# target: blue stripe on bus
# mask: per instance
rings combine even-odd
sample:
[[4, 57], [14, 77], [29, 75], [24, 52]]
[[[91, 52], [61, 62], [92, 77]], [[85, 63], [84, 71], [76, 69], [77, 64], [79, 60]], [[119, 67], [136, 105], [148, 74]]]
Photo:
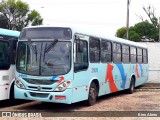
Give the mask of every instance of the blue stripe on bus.
[[122, 80], [122, 83], [121, 88], [125, 89], [126, 79], [126, 77], [123, 66], [122, 64], [116, 64], [120, 72]]
[[55, 80], [58, 76], [53, 76], [51, 79], [51, 80]]

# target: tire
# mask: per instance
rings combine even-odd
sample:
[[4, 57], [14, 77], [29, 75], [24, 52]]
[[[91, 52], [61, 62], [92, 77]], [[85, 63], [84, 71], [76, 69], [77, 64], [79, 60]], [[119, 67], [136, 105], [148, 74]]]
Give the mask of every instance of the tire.
[[86, 102], [87, 105], [90, 106], [94, 105], [96, 103], [98, 94], [97, 87], [94, 82], [92, 82], [89, 90], [88, 99]]
[[13, 105], [16, 104], [16, 101], [14, 97], [14, 82], [11, 86], [9, 99], [9, 105]]
[[128, 90], [128, 93], [131, 94], [134, 92], [135, 86], [135, 79], [132, 77], [131, 79], [130, 86]]

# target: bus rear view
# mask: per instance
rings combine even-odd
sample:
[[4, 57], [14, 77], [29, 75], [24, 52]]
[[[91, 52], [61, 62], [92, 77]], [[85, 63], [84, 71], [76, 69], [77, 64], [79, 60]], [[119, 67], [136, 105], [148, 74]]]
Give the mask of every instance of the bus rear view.
[[49, 102], [71, 103], [70, 99], [72, 91], [69, 86], [71, 83], [73, 79], [73, 71], [71, 68], [71, 46], [72, 32], [70, 28], [50, 27], [32, 27], [30, 28], [24, 28], [21, 33], [18, 44], [17, 51], [16, 73], [15, 90], [15, 98], [22, 99], [37, 100]]

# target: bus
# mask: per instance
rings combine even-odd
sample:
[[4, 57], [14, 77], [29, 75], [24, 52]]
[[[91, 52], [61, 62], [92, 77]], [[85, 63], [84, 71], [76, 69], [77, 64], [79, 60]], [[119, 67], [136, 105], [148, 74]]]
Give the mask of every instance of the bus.
[[0, 28], [0, 92], [1, 90], [0, 100], [13, 99], [14, 99], [14, 85], [15, 71], [15, 67], [16, 51], [16, 44], [18, 41], [18, 39], [20, 32], [11, 30], [4, 29]]
[[147, 81], [148, 77], [148, 51], [147, 46], [134, 42], [114, 37], [109, 37], [104, 34], [100, 34], [100, 32], [95, 33], [72, 27], [54, 26], [36, 26], [32, 27], [27, 27], [23, 29], [21, 33], [18, 41], [16, 65], [15, 91], [15, 98], [18, 99], [34, 100], [46, 102], [62, 103], [69, 104], [77, 102], [84, 101], [89, 105], [93, 105], [96, 103], [97, 97], [111, 93], [116, 92], [123, 90], [127, 90], [129, 93], [133, 93], [135, 87], [141, 85]]

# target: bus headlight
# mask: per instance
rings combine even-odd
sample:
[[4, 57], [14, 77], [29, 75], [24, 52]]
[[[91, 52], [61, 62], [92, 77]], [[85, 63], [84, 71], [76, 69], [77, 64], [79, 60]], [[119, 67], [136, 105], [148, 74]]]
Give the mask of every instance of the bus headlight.
[[20, 80], [16, 78], [15, 81], [15, 82], [17, 86], [18, 87], [22, 89], [26, 89], [25, 88], [23, 84]]
[[55, 90], [53, 91], [57, 91], [61, 92], [67, 89], [68, 87], [71, 83], [71, 81], [66, 81], [57, 86]]

